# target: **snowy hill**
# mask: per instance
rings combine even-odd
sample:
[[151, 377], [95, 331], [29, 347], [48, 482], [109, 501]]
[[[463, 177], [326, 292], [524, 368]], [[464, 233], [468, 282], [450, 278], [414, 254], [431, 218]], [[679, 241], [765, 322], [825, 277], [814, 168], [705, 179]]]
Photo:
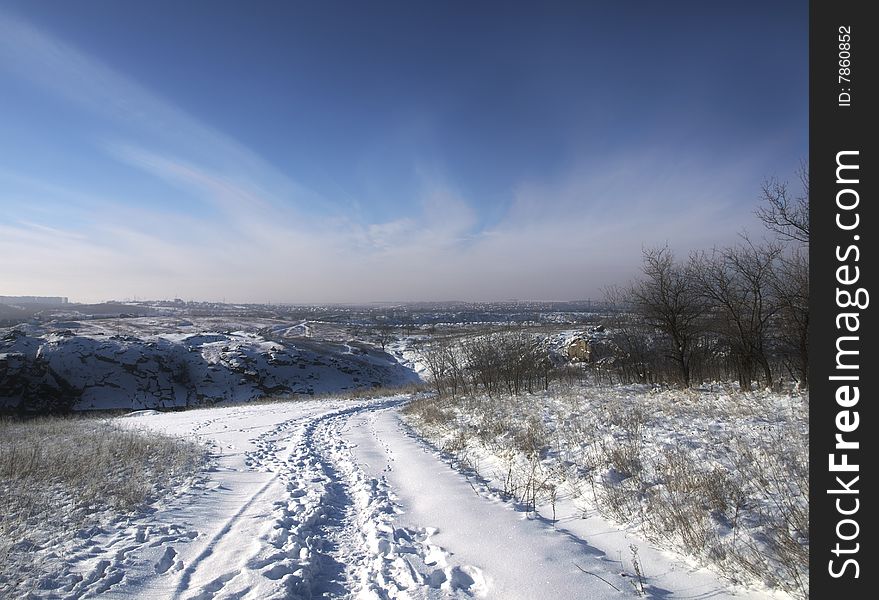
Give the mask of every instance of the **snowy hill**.
[[75, 409], [146, 408], [207, 405], [222, 401], [245, 401], [271, 394], [314, 394], [369, 387], [400, 385], [418, 380], [416, 375], [388, 354], [365, 344], [323, 341], [302, 337], [277, 337], [259, 323], [246, 324], [240, 331], [213, 331], [196, 323], [154, 319], [132, 319], [111, 329], [86, 321], [65, 321], [0, 330], [0, 408], [34, 411]]

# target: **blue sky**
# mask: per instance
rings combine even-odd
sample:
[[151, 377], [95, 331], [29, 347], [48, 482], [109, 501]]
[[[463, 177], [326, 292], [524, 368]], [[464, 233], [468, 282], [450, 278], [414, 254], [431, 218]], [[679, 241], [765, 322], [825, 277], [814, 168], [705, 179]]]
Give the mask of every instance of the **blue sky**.
[[808, 152], [808, 3], [612, 2], [545, 3], [465, 2], [42, 2], [0, 1], [0, 294], [66, 295], [76, 300], [178, 297], [228, 301], [319, 302], [599, 298], [604, 286], [626, 281], [638, 272], [642, 247], [667, 243], [683, 256], [693, 249], [734, 242], [743, 229], [760, 232], [753, 215], [763, 178], [791, 179]]

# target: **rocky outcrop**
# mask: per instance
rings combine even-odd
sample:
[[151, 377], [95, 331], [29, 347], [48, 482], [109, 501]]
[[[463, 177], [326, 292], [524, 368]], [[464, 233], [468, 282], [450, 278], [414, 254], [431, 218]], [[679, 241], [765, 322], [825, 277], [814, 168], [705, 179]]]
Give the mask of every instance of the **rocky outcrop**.
[[70, 410], [77, 397], [77, 393], [64, 378], [58, 375], [45, 360], [16, 352], [0, 354], [0, 406], [18, 412], [42, 412], [51, 413], [66, 412]]
[[47, 332], [13, 330], [0, 337], [0, 409], [24, 412], [40, 412], [74, 410], [178, 407], [211, 404], [224, 401], [245, 401], [268, 395], [329, 393], [348, 389], [403, 384], [417, 379], [414, 373], [398, 364], [393, 357], [368, 346], [304, 340], [293, 343], [270, 340], [256, 334], [207, 332], [139, 337], [128, 335], [78, 335], [69, 330], [59, 329]]

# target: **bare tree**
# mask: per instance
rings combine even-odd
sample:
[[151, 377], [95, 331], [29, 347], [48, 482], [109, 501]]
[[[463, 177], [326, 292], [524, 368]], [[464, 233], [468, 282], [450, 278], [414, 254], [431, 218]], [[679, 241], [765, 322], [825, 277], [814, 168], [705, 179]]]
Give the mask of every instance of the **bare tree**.
[[809, 320], [809, 265], [807, 247], [810, 238], [809, 223], [809, 188], [808, 165], [802, 161], [797, 172], [801, 185], [800, 194], [792, 199], [786, 183], [780, 183], [774, 179], [764, 182], [762, 194], [765, 205], [757, 209], [756, 214], [770, 231], [778, 235], [779, 240], [788, 245], [786, 251], [780, 254], [772, 285], [779, 304], [778, 337], [789, 355], [796, 357], [795, 365], [788, 365], [789, 369], [797, 371], [796, 375], [802, 384], [807, 384]]
[[461, 347], [459, 343], [454, 343], [448, 342], [440, 346], [440, 351], [443, 355], [442, 361], [446, 368], [446, 374], [447, 384], [450, 389], [452, 396], [457, 396], [459, 391], [467, 392], [467, 381], [465, 375], [465, 370], [464, 355]]
[[382, 350], [385, 351], [387, 344], [394, 340], [395, 336], [395, 331], [393, 326], [389, 323], [385, 322], [380, 322], [375, 329], [375, 339], [379, 344]]
[[645, 278], [633, 283], [628, 291], [635, 309], [644, 319], [648, 325], [666, 335], [669, 341], [668, 356], [677, 365], [682, 383], [688, 387], [691, 382], [691, 364], [698, 340], [704, 329], [705, 301], [698, 284], [689, 267], [677, 263], [671, 250], [667, 247], [643, 250], [643, 271]]
[[775, 178], [771, 178], [765, 181], [762, 186], [762, 197], [766, 205], [756, 209], [756, 215], [769, 230], [779, 235], [781, 241], [793, 241], [808, 244], [810, 236], [809, 223], [809, 180], [807, 164], [802, 162], [797, 172], [802, 188], [800, 194], [795, 196], [789, 191], [787, 182], [781, 182]]
[[439, 338], [435, 338], [430, 340], [422, 340], [414, 341], [412, 345], [413, 349], [421, 362], [426, 366], [430, 379], [436, 390], [438, 395], [443, 396], [446, 390], [446, 386], [449, 367], [446, 361], [447, 357], [445, 349], [449, 341]]
[[759, 369], [762, 373], [766, 385], [771, 387], [773, 380], [767, 345], [771, 322], [779, 310], [779, 304], [775, 296], [773, 286], [776, 276], [775, 268], [782, 249], [781, 244], [756, 245], [746, 238], [744, 243], [735, 247], [713, 251], [710, 255], [705, 253], [691, 256], [691, 269], [697, 280], [703, 297], [712, 305], [717, 332], [727, 339], [736, 356], [739, 383], [742, 389], [749, 389]]
[[633, 309], [630, 289], [626, 287], [610, 286], [604, 289], [605, 300], [608, 304], [617, 308], [608, 316], [608, 322], [613, 333], [607, 343], [596, 346], [594, 355], [596, 359], [592, 365], [596, 378], [600, 381], [604, 375], [610, 384], [613, 380], [613, 372], [615, 371], [620, 383], [635, 381], [641, 383], [653, 383], [654, 368], [657, 361], [650, 344], [650, 336], [645, 322]]
[[788, 367], [796, 370], [796, 376], [802, 385], [808, 386], [809, 348], [809, 266], [807, 250], [803, 248], [796, 248], [791, 251], [780, 255], [772, 282], [773, 291], [778, 300], [779, 308], [777, 328], [778, 336], [783, 346], [791, 356], [795, 357], [794, 364]]
[[494, 336], [490, 335], [474, 336], [463, 343], [463, 350], [474, 390], [481, 384], [486, 393], [491, 397], [498, 389], [501, 382], [501, 357], [498, 346], [494, 341]]

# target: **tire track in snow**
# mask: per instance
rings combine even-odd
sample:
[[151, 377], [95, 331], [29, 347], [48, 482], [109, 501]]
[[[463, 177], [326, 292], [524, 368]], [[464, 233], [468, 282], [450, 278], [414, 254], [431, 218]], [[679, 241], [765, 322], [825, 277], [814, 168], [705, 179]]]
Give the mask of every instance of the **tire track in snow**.
[[[285, 420], [254, 427], [237, 411], [195, 422], [190, 432], [203, 436], [208, 431], [242, 432], [261, 428], [261, 433], [248, 438], [249, 451], [238, 455], [227, 442], [216, 442], [223, 450], [221, 471], [233, 475], [230, 483], [223, 479], [201, 495], [211, 502], [191, 504], [178, 512], [155, 515], [165, 523], [134, 522], [119, 535], [83, 550], [80, 575], [71, 575], [56, 587], [57, 597], [76, 599], [108, 594], [112, 597], [149, 597], [188, 600], [230, 599], [341, 598], [399, 599], [472, 597], [486, 588], [482, 574], [477, 568], [455, 563], [450, 554], [431, 540], [437, 529], [429, 527], [407, 528], [396, 525], [400, 509], [385, 477], [373, 478], [355, 461], [352, 442], [347, 437], [350, 420], [398, 407], [406, 399], [398, 397], [342, 406], [321, 406], [276, 416]], [[206, 530], [204, 523], [215, 524]]]
[[[449, 554], [431, 540], [436, 530], [428, 527], [415, 529], [394, 526], [399, 510], [386, 480], [368, 476], [355, 462], [351, 444], [344, 435], [350, 418], [366, 413], [390, 409], [406, 401], [400, 397], [363, 403], [324, 413], [285, 421], [255, 439], [256, 449], [249, 453], [247, 463], [251, 470], [268, 471], [274, 475], [241, 506], [183, 573], [175, 597], [196, 600], [215, 598], [358, 598], [380, 599], [469, 597], [480, 594], [486, 587], [481, 571], [474, 567], [454, 564]], [[207, 569], [207, 560], [213, 553], [229, 554], [229, 548], [219, 549], [231, 532], [254, 505], [271, 505], [273, 520], [267, 532], [259, 538], [258, 548], [241, 563], [228, 563], [226, 570]], [[270, 490], [283, 491], [273, 502], [269, 496]], [[208, 570], [212, 580], [193, 586], [196, 577], [205, 582]]]
[[[400, 509], [385, 478], [369, 477], [355, 461], [351, 445], [344, 433], [350, 419], [363, 413], [390, 409], [400, 404], [403, 400], [393, 399], [376, 404], [344, 410], [336, 414], [330, 414], [309, 424], [302, 442], [304, 450], [317, 455], [313, 457], [329, 481], [327, 503], [331, 515], [337, 515], [332, 527], [326, 528], [323, 545], [316, 545], [317, 552], [326, 547], [326, 553], [319, 555], [319, 561], [345, 565], [346, 587], [352, 596], [376, 598], [465, 597], [482, 594], [487, 587], [481, 571], [473, 566], [452, 564], [450, 554], [431, 541], [436, 529], [428, 527], [413, 529], [394, 526]], [[323, 592], [320, 576], [328, 574], [319, 572], [314, 591]]]
[[[282, 422], [253, 440], [257, 448], [247, 454], [245, 465], [252, 471], [270, 472], [273, 476], [249, 497], [184, 571], [173, 596], [190, 600], [207, 600], [211, 598], [289, 598], [340, 597], [348, 593], [350, 585], [343, 563], [334, 560], [333, 555], [348, 555], [347, 540], [331, 538], [330, 532], [343, 528], [349, 517], [351, 501], [332, 464], [326, 461], [317, 447], [316, 431], [321, 424], [371, 407], [360, 405], [315, 416], [302, 416]], [[244, 560], [226, 564], [226, 570], [211, 569], [206, 563], [212, 555], [227, 556], [236, 552], [222, 546], [228, 538], [233, 543], [239, 543], [236, 535], [230, 536], [251, 508], [259, 505], [271, 507], [273, 519], [267, 533], [259, 537], [257, 550]], [[274, 502], [268, 494], [270, 489], [283, 492]], [[208, 582], [197, 585], [193, 583], [197, 578], [203, 582], [209, 578]]]
[[[260, 499], [274, 482], [271, 478], [250, 497], [213, 537], [199, 555], [188, 565], [183, 570], [180, 580], [174, 593], [174, 597], [181, 597], [184, 592], [188, 591], [191, 579], [205, 559], [212, 555], [220, 544], [251, 506]], [[195, 597], [200, 599], [210, 597], [200, 594]], [[160, 567], [160, 563], [156, 563], [157, 572]], [[217, 587], [212, 593], [219, 591]], [[232, 579], [228, 578], [223, 584]], [[214, 581], [221, 581], [222, 577]]]
[[[251, 471], [270, 472], [272, 476], [240, 504], [239, 508], [214, 535], [196, 558], [187, 565], [180, 577], [173, 597], [189, 600], [207, 600], [218, 597], [229, 598], [267, 598], [272, 596], [277, 586], [261, 585], [260, 579], [268, 579], [270, 584], [276, 580], [277, 564], [283, 557], [271, 554], [268, 559], [261, 558], [272, 539], [269, 534], [257, 535], [256, 550], [242, 563], [241, 559], [229, 561], [229, 557], [240, 557], [242, 540], [253, 528], [255, 522], [265, 521], [264, 507], [280, 504], [272, 501], [272, 493], [283, 486], [289, 478], [285, 466], [285, 454], [289, 454], [288, 446], [301, 435], [302, 423], [314, 418], [307, 414], [282, 421], [255, 438], [255, 450], [246, 453], [245, 466]], [[207, 564], [215, 554], [219, 565]], [[248, 431], [261, 427], [241, 427], [238, 431]], [[194, 584], [195, 579], [207, 582]]]

